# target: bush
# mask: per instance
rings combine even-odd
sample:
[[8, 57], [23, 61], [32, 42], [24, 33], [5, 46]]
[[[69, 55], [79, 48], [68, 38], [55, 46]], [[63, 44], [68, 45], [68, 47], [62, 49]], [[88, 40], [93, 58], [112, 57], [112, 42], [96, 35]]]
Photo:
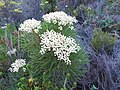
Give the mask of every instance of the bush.
[[[78, 42], [74, 41], [76, 37], [76, 32], [74, 27], [72, 23], [72, 21], [71, 22], [65, 21], [64, 23], [61, 19], [64, 17], [60, 17], [63, 15], [59, 15], [58, 18], [56, 18], [52, 19], [54, 18], [51, 16], [48, 17], [47, 15], [51, 15], [51, 14], [55, 15], [56, 14], [56, 17], [57, 17], [57, 14], [61, 13], [62, 14], [64, 13], [62, 12], [55, 12], [55, 13], [51, 13], [43, 16], [43, 20], [41, 21], [41, 25], [39, 29], [36, 34], [36, 32], [34, 29], [33, 32], [29, 33], [25, 33], [23, 37], [21, 38], [22, 40], [21, 44], [22, 50], [27, 51], [29, 59], [30, 62], [29, 62], [32, 66], [34, 75], [32, 76], [37, 77], [41, 80], [41, 77], [40, 77], [43, 72], [45, 72], [48, 78], [52, 83], [55, 88], [56, 84], [58, 87], [62, 87], [63, 86], [66, 74], [68, 73], [72, 76], [71, 77], [70, 81], [67, 87], [68, 88], [72, 87], [70, 83], [72, 83], [80, 79], [78, 78], [83, 75], [85, 73], [86, 69], [84, 66], [88, 61], [88, 57], [87, 54], [82, 48], [76, 52], [74, 53], [73, 51], [70, 55], [69, 58], [71, 61], [71, 63], [68, 62], [63, 60], [60, 57], [60, 60], [57, 60], [59, 56], [55, 55], [55, 53], [55, 51], [52, 49], [55, 47], [50, 47], [50, 48], [42, 52], [45, 54], [40, 54], [41, 47], [42, 48], [44, 47], [49, 48], [45, 45], [41, 46], [43, 44], [41, 39], [43, 39], [43, 42], [48, 39], [49, 41], [49, 38], [55, 38], [53, 40], [51, 39], [50, 39], [49, 44], [51, 40], [52, 42], [54, 42], [54, 40], [58, 40], [53, 36], [55, 36], [59, 35], [58, 39], [59, 37], [61, 41], [63, 38], [63, 36], [71, 38], [68, 42], [72, 42], [70, 41], [73, 37], [73, 42]], [[68, 15], [65, 19], [69, 20], [69, 19], [73, 20], [73, 23], [77, 21], [74, 20], [74, 18], [71, 18], [67, 19]], [[56, 52], [56, 53], [62, 53], [63, 51], [59, 52]], [[44, 35], [46, 35], [46, 39], [45, 40]], [[64, 43], [67, 42], [66, 40]], [[58, 45], [60, 41], [59, 40]], [[68, 49], [70, 47], [69, 45]], [[51, 35], [50, 37], [48, 36]], [[41, 45], [39, 44], [42, 43]], [[77, 45], [79, 44], [75, 44]], [[75, 45], [74, 46], [71, 47], [74, 47]], [[81, 47], [80, 45], [79, 47]], [[51, 19], [48, 19], [49, 18]]]
[[113, 37], [109, 34], [111, 33], [104, 32], [100, 29], [98, 28], [94, 30], [94, 35], [92, 39], [92, 44], [95, 49], [97, 52], [103, 48], [103, 50], [104, 48], [107, 53], [111, 53], [112, 50], [114, 45], [117, 38], [115, 37]]

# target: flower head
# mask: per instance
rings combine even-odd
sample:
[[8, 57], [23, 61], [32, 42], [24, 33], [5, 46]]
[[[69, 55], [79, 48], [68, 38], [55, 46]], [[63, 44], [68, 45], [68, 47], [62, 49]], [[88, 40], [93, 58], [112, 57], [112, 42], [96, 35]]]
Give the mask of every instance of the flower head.
[[8, 69], [12, 72], [18, 72], [20, 68], [26, 65], [26, 63], [25, 59], [15, 59], [17, 60], [13, 63], [12, 63], [10, 68]]
[[64, 60], [64, 61], [67, 65], [70, 64], [71, 64], [71, 62], [69, 58], [70, 54], [73, 53], [77, 53], [78, 50], [79, 52], [80, 48], [78, 44], [77, 45], [75, 39], [71, 38], [72, 37], [67, 37], [63, 35], [60, 33], [58, 33], [53, 30], [49, 31], [48, 31], [43, 34], [42, 34], [40, 38], [41, 38], [41, 44], [40, 42], [41, 48], [40, 53], [43, 54], [47, 51], [45, 50], [52, 51], [53, 51], [55, 56], [57, 56], [58, 60]]
[[65, 12], [61, 11], [55, 11], [57, 12], [52, 12], [48, 14], [44, 15], [43, 14], [43, 18], [42, 16], [43, 20], [49, 23], [54, 22], [52, 23], [57, 24], [57, 22], [60, 27], [62, 25], [65, 26], [69, 24], [70, 25], [74, 25], [72, 24], [77, 22], [76, 18], [66, 14]]
[[20, 25], [19, 31], [27, 32], [28, 33], [32, 32], [32, 30], [35, 30], [35, 32], [37, 28], [38, 29], [42, 26], [40, 25], [41, 21], [38, 21], [33, 18], [31, 19], [29, 19], [25, 21], [21, 24]]

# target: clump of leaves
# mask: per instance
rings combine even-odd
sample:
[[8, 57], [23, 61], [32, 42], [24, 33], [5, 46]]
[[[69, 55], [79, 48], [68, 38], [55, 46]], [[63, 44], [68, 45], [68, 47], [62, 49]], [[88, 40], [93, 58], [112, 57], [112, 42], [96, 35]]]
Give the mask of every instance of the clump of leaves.
[[112, 50], [117, 38], [115, 37], [113, 37], [109, 34], [111, 33], [103, 32], [100, 28], [99, 30], [98, 28], [94, 30], [94, 35], [92, 39], [92, 44], [95, 49], [97, 52], [103, 48], [108, 54], [111, 53]]
[[57, 4], [58, 0], [41, 0], [40, 7], [44, 13], [47, 13], [51, 12], [56, 11], [57, 7]]
[[61, 33], [66, 36], [72, 36], [70, 37], [75, 38], [77, 34], [74, 27], [72, 28], [75, 30], [71, 30], [70, 26], [71, 27], [70, 25], [63, 26], [61, 25], [63, 29], [63, 30], [58, 29], [59, 27], [59, 25], [57, 24], [51, 23], [53, 22], [50, 23], [46, 22], [42, 22], [41, 25], [42, 29], [39, 30], [40, 34], [42, 34], [47, 30], [53, 30], [57, 32]]
[[[32, 70], [32, 66], [29, 64], [26, 65], [26, 66], [28, 74], [28, 76], [21, 77], [17, 85], [18, 86], [18, 90], [59, 90], [58, 86], [53, 86], [53, 82], [52, 84], [50, 80], [49, 82], [49, 78], [47, 74], [45, 73], [47, 72], [43, 72], [42, 76], [41, 74], [41, 78], [39, 81], [38, 77], [34, 77], [33, 73], [34, 73]], [[62, 90], [67, 90], [67, 87], [66, 86], [70, 77], [70, 74], [67, 74], [64, 80], [63, 86], [59, 88]], [[76, 83], [73, 83], [73, 84], [70, 90], [73, 90], [71, 89], [76, 88]]]
[[94, 9], [93, 11], [90, 7], [86, 7], [84, 4], [80, 4], [76, 9], [75, 8], [73, 12], [75, 16], [78, 16], [80, 9], [83, 13], [84, 11], [87, 16], [92, 15], [94, 15], [95, 14]]
[[83, 4], [78, 5], [80, 6], [76, 6], [78, 7], [74, 9], [73, 12], [73, 13], [79, 21], [80, 24], [88, 24], [92, 22], [95, 17], [95, 10], [90, 7], [87, 7]]

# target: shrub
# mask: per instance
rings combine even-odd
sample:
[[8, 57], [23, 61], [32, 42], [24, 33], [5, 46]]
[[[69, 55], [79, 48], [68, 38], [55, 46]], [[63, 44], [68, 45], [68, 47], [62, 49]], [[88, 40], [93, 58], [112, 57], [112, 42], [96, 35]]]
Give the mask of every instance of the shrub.
[[[81, 46], [77, 43], [75, 39], [76, 37], [76, 32], [74, 27], [74, 23], [78, 22], [77, 21], [76, 19], [68, 15], [63, 12], [54, 12], [47, 14], [42, 17], [43, 18], [39, 27], [39, 31], [35, 26], [35, 28], [30, 31], [32, 32], [27, 32], [22, 30], [21, 43], [21, 49], [24, 51], [26, 51], [29, 58], [29, 62], [32, 68], [33, 73], [33, 77], [37, 77], [40, 81], [42, 79], [41, 76], [44, 71], [54, 87], [56, 86], [60, 87], [59, 88], [63, 86], [65, 78], [68, 72], [71, 76], [71, 77], [68, 82], [70, 82], [65, 86], [68, 88], [70, 88], [73, 82], [75, 82], [85, 73], [86, 69], [84, 65], [85, 64], [88, 62], [88, 58], [87, 54]], [[30, 27], [35, 24], [31, 22], [32, 24], [31, 23]]]
[[117, 38], [115, 37], [113, 37], [109, 34], [111, 33], [104, 32], [100, 29], [98, 28], [94, 30], [94, 35], [92, 39], [92, 44], [95, 49], [97, 52], [101, 49], [103, 49], [101, 48], [105, 49], [106, 52], [109, 53], [111, 52]]

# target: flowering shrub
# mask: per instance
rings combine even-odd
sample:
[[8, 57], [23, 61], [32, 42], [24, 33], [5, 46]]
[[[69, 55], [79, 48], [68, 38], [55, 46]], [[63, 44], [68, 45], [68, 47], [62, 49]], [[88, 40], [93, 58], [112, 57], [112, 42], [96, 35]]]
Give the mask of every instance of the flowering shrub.
[[[79, 79], [79, 76], [83, 75], [87, 69], [83, 66], [88, 62], [88, 58], [86, 53], [85, 52], [75, 39], [77, 34], [76, 35], [76, 31], [74, 25], [77, 21], [76, 19], [68, 15], [63, 12], [59, 11], [56, 12], [54, 12], [44, 15], [43, 15], [40, 27], [37, 33], [35, 32], [27, 33], [23, 36], [21, 38], [21, 48], [23, 51], [27, 51], [27, 54], [29, 58], [29, 62], [32, 63], [33, 67], [34, 75], [32, 76], [36, 77], [40, 75], [42, 74], [40, 73], [46, 72], [48, 78], [53, 84], [53, 86], [57, 85], [58, 87], [62, 87], [63, 85], [64, 79], [67, 73], [70, 73], [71, 77], [70, 81], [74, 82], [75, 81]], [[66, 86], [70, 88], [70, 86], [68, 85]]]
[[[12, 56], [13, 62], [15, 59], [15, 62], [11, 64], [11, 68], [10, 66], [8, 70], [9, 72], [11, 71], [13, 75], [15, 72], [21, 77], [25, 76], [28, 80], [28, 76], [32, 81], [34, 79], [32, 78], [37, 78], [38, 82], [38, 83], [44, 79], [40, 78], [42, 77], [42, 73], [45, 72], [46, 74], [46, 78], [52, 83], [52, 87], [56, 87], [60, 88], [64, 86], [65, 89], [66, 87], [70, 89], [72, 84], [78, 80], [79, 80], [80, 75], [81, 76], [85, 73], [86, 69], [87, 68], [83, 66], [88, 62], [88, 58], [87, 55], [80, 45], [78, 43], [75, 38], [76, 38], [76, 31], [74, 25], [77, 21], [74, 17], [72, 17], [61, 11], [56, 11], [58, 12], [54, 12], [44, 15], [43, 14], [42, 21], [38, 21], [34, 19], [29, 19], [20, 24], [19, 30], [17, 33], [17, 38], [18, 40], [16, 49], [14, 48], [8, 50], [6, 54], [8, 54], [11, 58]], [[72, 76], [68, 79], [70, 80], [66, 80], [66, 76], [68, 73]], [[27, 70], [26, 71], [24, 67], [25, 67], [28, 62]], [[24, 72], [20, 71], [20, 75], [19, 73], [19, 69], [20, 69], [22, 68]], [[30, 86], [31, 89], [33, 89], [33, 86]], [[24, 86], [28, 88], [29, 85]], [[22, 86], [20, 85], [19, 84], [20, 89]], [[20, 59], [20, 58], [24, 58], [25, 59]], [[25, 74], [28, 73], [27, 75]], [[43, 85], [45, 84], [44, 82]]]

